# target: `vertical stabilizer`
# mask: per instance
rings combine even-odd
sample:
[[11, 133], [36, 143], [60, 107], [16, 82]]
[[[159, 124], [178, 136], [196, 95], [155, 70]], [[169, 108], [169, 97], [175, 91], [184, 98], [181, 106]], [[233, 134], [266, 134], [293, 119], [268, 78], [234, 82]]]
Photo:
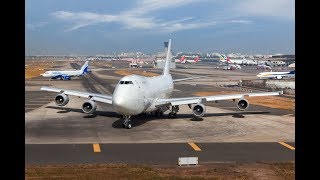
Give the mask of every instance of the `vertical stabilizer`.
[[172, 57], [171, 54], [171, 39], [169, 39], [168, 48], [166, 56], [166, 60], [165, 65], [163, 71], [162, 75], [163, 73], [163, 75], [167, 75], [171, 72], [169, 72], [170, 68], [170, 64], [171, 58]]
[[88, 73], [88, 61], [84, 62], [86, 63], [81, 67], [81, 73], [84, 74], [84, 73]]

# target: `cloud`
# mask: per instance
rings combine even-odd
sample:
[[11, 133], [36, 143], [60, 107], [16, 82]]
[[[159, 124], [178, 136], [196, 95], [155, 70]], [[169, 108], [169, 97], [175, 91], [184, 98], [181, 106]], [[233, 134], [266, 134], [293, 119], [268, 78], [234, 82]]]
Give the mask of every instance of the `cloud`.
[[243, 20], [239, 19], [237, 20], [231, 20], [226, 22], [231, 23], [245, 24], [249, 24], [253, 22], [249, 20]]
[[238, 3], [234, 4], [234, 5], [233, 9], [239, 13], [245, 15], [256, 16], [260, 16], [271, 17], [280, 18], [286, 20], [294, 20], [295, 16], [295, 1], [293, 0], [242, 0]]
[[[57, 11], [51, 14], [56, 18], [64, 21], [68, 21], [74, 23], [72, 27], [65, 30], [66, 31], [73, 31], [83, 27], [100, 23], [110, 23], [114, 22], [123, 25], [123, 28], [128, 29], [153, 29], [159, 32], [165, 32], [163, 31], [171, 32], [188, 29], [193, 29], [205, 27], [216, 24], [212, 22], [192, 22], [193, 17], [186, 17], [179, 20], [173, 20], [168, 22], [161, 19], [157, 19], [153, 17], [144, 16], [158, 10], [159, 10], [183, 6], [192, 3], [196, 2], [193, 0], [172, 0], [168, 1], [148, 0], [141, 0], [137, 2], [135, 7], [126, 11], [123, 11], [118, 14], [102, 14], [86, 12], [77, 12]], [[186, 23], [181, 24], [182, 20]]]
[[141, 0], [143, 1], [138, 1], [137, 6], [134, 8], [128, 11], [124, 12], [125, 14], [136, 15], [141, 15], [146, 14], [163, 9], [168, 9], [186, 5], [197, 2], [198, 3], [205, 0], [197, 0], [199, 1], [191, 0]]
[[39, 28], [43, 27], [49, 23], [47, 22], [39, 22], [35, 23], [30, 23], [26, 25], [27, 28], [31, 30], [35, 30]]

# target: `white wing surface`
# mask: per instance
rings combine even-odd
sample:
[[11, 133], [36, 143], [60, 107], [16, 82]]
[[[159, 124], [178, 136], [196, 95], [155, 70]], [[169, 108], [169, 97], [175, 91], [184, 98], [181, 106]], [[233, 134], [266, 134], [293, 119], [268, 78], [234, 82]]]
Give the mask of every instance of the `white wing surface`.
[[178, 105], [183, 105], [200, 103], [212, 101], [228, 100], [237, 99], [242, 99], [247, 97], [264, 96], [271, 96], [283, 94], [283, 91], [279, 91], [275, 92], [271, 92], [255, 93], [233, 94], [223, 95], [207, 96], [193, 97], [177, 98], [161, 99], [157, 99], [155, 103], [156, 106], [171, 105], [173, 106]]
[[70, 90], [61, 89], [57, 88], [49, 87], [41, 87], [41, 90], [53, 92], [63, 93], [67, 95], [77, 96], [78, 97], [89, 98], [96, 101], [105, 103], [110, 104], [112, 104], [112, 96], [100, 94], [95, 93], [85, 92]]

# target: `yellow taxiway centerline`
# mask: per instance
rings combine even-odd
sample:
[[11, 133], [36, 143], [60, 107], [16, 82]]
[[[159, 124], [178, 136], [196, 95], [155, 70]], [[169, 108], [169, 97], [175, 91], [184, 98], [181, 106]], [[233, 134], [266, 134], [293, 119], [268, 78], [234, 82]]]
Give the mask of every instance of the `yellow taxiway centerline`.
[[191, 142], [187, 143], [196, 151], [201, 151], [201, 150], [195, 143]]
[[93, 144], [93, 148], [94, 152], [101, 152], [100, 145], [98, 144]]
[[283, 142], [280, 142], [278, 143], [292, 150], [295, 150], [295, 147], [292, 146]]

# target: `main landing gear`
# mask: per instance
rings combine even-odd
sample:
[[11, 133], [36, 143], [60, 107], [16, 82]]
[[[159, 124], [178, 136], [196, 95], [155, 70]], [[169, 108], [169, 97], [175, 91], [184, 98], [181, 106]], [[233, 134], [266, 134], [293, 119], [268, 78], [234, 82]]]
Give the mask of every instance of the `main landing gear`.
[[123, 115], [124, 120], [123, 121], [123, 125], [122, 123], [123, 128], [131, 129], [132, 127], [131, 120], [130, 119], [130, 115]]
[[169, 118], [176, 118], [177, 114], [178, 110], [179, 112], [179, 107], [177, 104], [176, 106], [172, 106], [171, 112], [168, 114]]

